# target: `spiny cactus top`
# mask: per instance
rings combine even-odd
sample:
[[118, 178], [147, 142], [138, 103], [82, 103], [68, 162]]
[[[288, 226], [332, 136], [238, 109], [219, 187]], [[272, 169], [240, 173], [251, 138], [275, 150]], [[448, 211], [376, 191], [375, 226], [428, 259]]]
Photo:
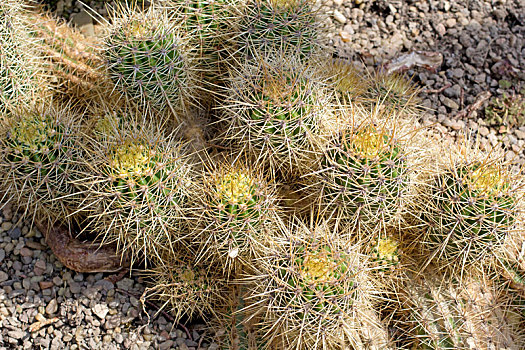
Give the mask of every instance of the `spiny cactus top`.
[[247, 168], [241, 168], [219, 162], [215, 170], [204, 176], [204, 193], [196, 207], [201, 211], [200, 220], [200, 227], [194, 238], [200, 242], [202, 259], [210, 261], [218, 265], [217, 268], [228, 275], [239, 272], [243, 268], [252, 264], [252, 259], [261, 255], [262, 250], [274, 224], [276, 209], [274, 195], [265, 181], [252, 170]]
[[284, 54], [289, 53], [296, 54], [306, 59], [319, 50], [320, 25], [316, 18], [317, 14], [314, 10], [312, 1], [308, 0], [249, 0], [245, 5], [244, 12], [241, 16], [239, 23], [239, 34], [235, 39], [241, 51], [250, 56], [255, 56], [273, 51], [280, 51]]
[[298, 349], [343, 349], [349, 324], [348, 320], [356, 316], [360, 303], [369, 296], [365, 291], [367, 287], [367, 269], [355, 247], [344, 247], [327, 226], [314, 228], [314, 232], [299, 224], [293, 228], [294, 232], [276, 241], [275, 252], [261, 260], [263, 278], [259, 282], [254, 294], [265, 299], [267, 304], [262, 323], [265, 329], [272, 329], [270, 336], [274, 344], [281, 344], [275, 348]]
[[[107, 242], [117, 242], [122, 250], [130, 250], [132, 258], [140, 260], [144, 258], [148, 261], [159, 255], [165, 250], [174, 249], [173, 244], [184, 235], [183, 224], [184, 212], [187, 201], [190, 184], [189, 175], [191, 168], [185, 159], [179, 153], [177, 144], [169, 140], [157, 141], [145, 135], [124, 135], [121, 139], [93, 140], [90, 159], [86, 159], [87, 178], [84, 185], [88, 186], [88, 208], [95, 211], [92, 216], [95, 226]], [[100, 206], [104, 209], [101, 215], [98, 210]]]
[[426, 246], [433, 251], [438, 250], [438, 257], [452, 263], [464, 265], [484, 261], [491, 258], [501, 245], [508, 233], [515, 229], [519, 212], [519, 202], [518, 185], [515, 179], [504, 165], [488, 161], [482, 162], [460, 163], [453, 167], [448, 168], [432, 179], [428, 200], [428, 204], [422, 213], [423, 220], [429, 227]]
[[367, 87], [367, 83], [362, 75], [351, 62], [340, 59], [329, 58], [321, 61], [321, 65], [319, 68], [324, 75], [331, 81], [341, 104], [346, 105], [363, 102]]
[[147, 102], [154, 108], [161, 111], [168, 107], [175, 112], [185, 108], [191, 98], [192, 76], [189, 52], [176, 26], [165, 13], [158, 10], [150, 10], [143, 14], [121, 14], [122, 18], [115, 18], [117, 23], [106, 39], [104, 54], [106, 60], [109, 73], [113, 81], [126, 93], [131, 97], [138, 100]]
[[315, 81], [304, 68], [291, 66], [293, 59], [288, 62], [261, 62], [256, 66], [247, 66], [245, 70], [232, 79], [232, 85], [229, 89], [230, 97], [228, 102], [230, 105], [228, 119], [232, 122], [226, 136], [241, 145], [263, 163], [269, 163], [273, 170], [278, 169], [286, 173], [294, 173], [305, 172], [306, 164], [315, 157], [318, 138], [322, 127], [322, 115], [330, 110], [330, 106], [325, 103], [325, 97], [323, 87]]
[[380, 222], [387, 223], [396, 218], [403, 206], [408, 194], [410, 178], [409, 168], [407, 164], [405, 146], [402, 140], [392, 131], [385, 130], [371, 123], [366, 123], [358, 127], [342, 132], [331, 141], [324, 154], [322, 161], [323, 170], [319, 174], [319, 178], [322, 189], [322, 200], [327, 206], [327, 211], [331, 208], [339, 210], [344, 217], [353, 217], [357, 215], [363, 223], [374, 225]]
[[388, 110], [395, 110], [409, 116], [416, 115], [421, 108], [419, 104], [420, 101], [418, 97], [419, 89], [404, 75], [400, 73], [393, 73], [389, 74], [385, 71], [381, 70], [372, 73], [368, 79], [368, 89], [364, 92], [365, 104], [370, 105], [376, 104]]
[[192, 266], [193, 260], [186, 257], [179, 259], [170, 254], [163, 256], [155, 268], [147, 272], [147, 276], [152, 280], [152, 287], [146, 290], [147, 297], [155, 300], [159, 300], [162, 304], [162, 308], [171, 313], [177, 322], [183, 317], [193, 318], [202, 317], [207, 317], [214, 314], [218, 306], [224, 304], [226, 287], [219, 277], [210, 272], [208, 268], [204, 266]]
[[72, 208], [67, 205], [67, 198], [75, 192], [74, 187], [71, 182], [78, 167], [79, 154], [78, 139], [70, 118], [66, 112], [49, 108], [44, 110], [27, 112], [17, 117], [13, 117], [10, 122], [4, 130], [0, 143], [1, 155], [1, 166], [2, 188], [9, 194], [18, 199], [18, 205], [27, 210], [31, 208], [41, 211], [53, 220], [64, 219]]

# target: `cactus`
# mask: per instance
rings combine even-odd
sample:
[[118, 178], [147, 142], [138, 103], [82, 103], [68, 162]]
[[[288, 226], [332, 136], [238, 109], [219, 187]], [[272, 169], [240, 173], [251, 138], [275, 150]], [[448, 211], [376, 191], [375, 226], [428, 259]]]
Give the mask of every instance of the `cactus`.
[[348, 325], [358, 322], [359, 312], [363, 309], [356, 305], [366, 305], [371, 295], [367, 266], [356, 246], [351, 247], [343, 245], [336, 232], [326, 223], [321, 223], [311, 228], [295, 220], [275, 242], [274, 251], [260, 260], [260, 271], [256, 286], [253, 291], [254, 303], [264, 305], [263, 310], [253, 309], [262, 314], [261, 327], [273, 348], [294, 349], [342, 349], [349, 343], [355, 343], [356, 339], [347, 339], [356, 332]]
[[322, 60], [319, 69], [333, 85], [336, 93], [335, 95], [338, 99], [341, 105], [362, 104], [364, 101], [364, 97], [367, 91], [367, 81], [358, 70], [351, 62], [341, 59], [327, 58], [329, 59]]
[[21, 110], [33, 101], [37, 91], [41, 92], [43, 91], [39, 77], [41, 73], [40, 60], [34, 51], [37, 41], [31, 37], [31, 30], [26, 17], [26, 7], [22, 2], [13, 0], [8, 0], [0, 3], [0, 120], [4, 118], [4, 114], [8, 111]]
[[448, 166], [431, 179], [424, 202], [425, 208], [421, 209], [421, 219], [427, 228], [424, 243], [426, 249], [433, 251], [437, 258], [453, 266], [461, 266], [484, 263], [494, 255], [501, 247], [508, 233], [512, 231], [517, 223], [520, 195], [518, 194], [519, 184], [504, 164], [487, 159], [483, 161], [461, 161]]
[[471, 279], [465, 281], [459, 285], [447, 280], [443, 280], [427, 272], [425, 278], [416, 278], [412, 276], [406, 286], [400, 293], [400, 298], [410, 312], [404, 316], [403, 326], [408, 333], [410, 348], [425, 349], [516, 349], [520, 349], [518, 324], [511, 323], [511, 318], [505, 317], [512, 311], [505, 304], [501, 303], [501, 295], [494, 287], [482, 280], [478, 281]]
[[206, 79], [213, 84], [220, 82], [223, 75], [226, 71], [226, 67], [223, 63], [226, 58], [226, 48], [228, 44], [228, 39], [233, 33], [227, 28], [233, 24], [231, 23], [236, 21], [236, 15], [233, 10], [239, 1], [235, 0], [170, 0], [166, 6], [182, 24], [185, 32], [190, 33], [190, 37], [199, 51], [198, 56], [198, 64]]
[[73, 181], [79, 169], [79, 161], [81, 154], [81, 150], [78, 144], [78, 131], [74, 125], [79, 122], [69, 114], [67, 108], [61, 107], [47, 106], [42, 108], [28, 110], [12, 116], [6, 124], [2, 126], [2, 136], [0, 140], [1, 159], [0, 164], [0, 188], [4, 191], [5, 198], [14, 198], [17, 205], [25, 214], [52, 221], [66, 221], [66, 217], [74, 211], [73, 199], [76, 195], [76, 191]]
[[221, 307], [217, 317], [211, 324], [215, 333], [214, 342], [220, 345], [219, 349], [224, 350], [257, 350], [265, 348], [266, 344], [262, 338], [262, 334], [257, 326], [259, 315], [249, 318], [246, 309], [250, 303], [246, 300], [247, 294], [247, 287], [232, 286], [228, 293], [229, 297], [226, 300], [226, 305]]
[[386, 272], [394, 269], [399, 266], [400, 260], [400, 242], [396, 238], [389, 236], [384, 237], [379, 237], [372, 241], [371, 252], [370, 251], [372, 265], [376, 267], [378, 271], [382, 272]]
[[205, 259], [214, 265], [219, 265], [227, 276], [231, 274], [236, 275], [252, 264], [252, 259], [263, 255], [265, 243], [274, 228], [276, 206], [273, 192], [261, 176], [256, 174], [253, 170], [245, 167], [232, 165], [225, 162], [218, 162], [214, 169], [203, 176], [202, 193], [195, 207], [200, 214], [194, 215], [199, 218], [198, 228], [194, 233], [194, 240], [199, 242], [201, 259]]
[[285, 174], [304, 174], [315, 158], [318, 151], [320, 135], [323, 129], [323, 116], [330, 114], [330, 106], [323, 87], [312, 77], [307, 69], [300, 66], [294, 58], [290, 58], [285, 61], [280, 60], [268, 61], [261, 60], [258, 65], [248, 65], [233, 77], [228, 91], [229, 97], [222, 108], [227, 108], [226, 121], [230, 124], [225, 137], [234, 141], [263, 164], [268, 164], [273, 171], [278, 170]]
[[320, 199], [327, 211], [337, 211], [341, 217], [354, 220], [358, 218], [360, 224], [373, 228], [380, 224], [388, 225], [399, 219], [402, 212], [405, 208], [410, 195], [411, 171], [407, 162], [407, 146], [397, 129], [392, 130], [387, 126], [380, 127], [371, 121], [367, 121], [360, 125], [341, 132], [332, 139], [325, 151], [321, 161], [322, 169], [314, 174], [317, 182], [316, 188], [319, 192]]
[[92, 222], [90, 226], [96, 232], [100, 232], [104, 242], [116, 242], [123, 252], [129, 251], [133, 259], [150, 261], [161, 256], [164, 251], [174, 249], [174, 244], [185, 236], [185, 212], [191, 185], [191, 166], [182, 154], [180, 144], [171, 138], [159, 138], [160, 132], [142, 123], [135, 130], [127, 129], [121, 130], [118, 136], [92, 139], [88, 148], [89, 157], [85, 159], [85, 178], [80, 185], [84, 186], [87, 197], [83, 206], [89, 211]]
[[178, 258], [171, 253], [167, 253], [161, 257], [156, 267], [152, 269], [145, 271], [144, 275], [148, 280], [151, 286], [146, 289], [144, 296], [148, 299], [161, 302], [161, 309], [171, 313], [174, 318], [174, 322], [178, 322], [184, 317], [189, 319], [202, 318], [207, 318], [210, 314], [214, 315], [218, 306], [224, 304], [227, 290], [226, 285], [218, 276], [213, 274], [208, 268], [194, 265], [190, 258], [182, 256]]
[[318, 52], [320, 48], [321, 30], [313, 2], [309, 0], [248, 0], [245, 5], [238, 24], [238, 34], [235, 38], [237, 50], [249, 57], [254, 57], [278, 50], [283, 55], [294, 54], [305, 60]]
[[377, 105], [389, 111], [395, 111], [410, 116], [417, 115], [421, 108], [418, 96], [419, 90], [412, 81], [407, 78], [404, 74], [396, 72], [390, 73], [384, 70], [379, 70], [369, 74], [368, 81], [368, 89], [364, 94], [365, 104], [370, 106]]
[[145, 12], [141, 13], [132, 12], [129, 8], [121, 8], [114, 17], [114, 24], [105, 40], [105, 47], [103, 53], [109, 75], [116, 85], [131, 98], [148, 104], [158, 111], [164, 111], [167, 107], [176, 115], [188, 109], [195, 98], [194, 89], [195, 85], [191, 51], [172, 18], [165, 12], [152, 7]]

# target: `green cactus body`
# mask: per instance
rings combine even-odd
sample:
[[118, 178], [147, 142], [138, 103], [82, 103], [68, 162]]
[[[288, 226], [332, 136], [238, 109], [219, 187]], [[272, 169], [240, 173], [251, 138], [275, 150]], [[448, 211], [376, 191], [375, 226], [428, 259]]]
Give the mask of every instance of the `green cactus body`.
[[280, 51], [284, 54], [289, 53], [295, 54], [304, 59], [312, 56], [319, 48], [320, 30], [319, 23], [311, 1], [307, 0], [253, 0], [246, 3], [244, 12], [241, 16], [239, 23], [239, 35], [235, 39], [239, 50], [250, 57], [274, 51]]
[[317, 141], [322, 128], [321, 115], [329, 109], [329, 105], [322, 106], [324, 101], [322, 88], [304, 72], [279, 64], [272, 64], [263, 63], [253, 71], [253, 69], [234, 80], [231, 89], [229, 117], [230, 125], [227, 137], [236, 142], [263, 163], [269, 164], [272, 170], [280, 169], [284, 173], [296, 173], [305, 172], [317, 152]]
[[506, 306], [499, 303], [501, 297], [496, 290], [480, 281], [469, 280], [463, 285], [457, 285], [447, 280], [428, 275], [422, 279], [413, 277], [400, 295], [410, 310], [409, 314], [405, 315], [404, 326], [410, 334], [411, 349], [437, 349], [441, 350], [466, 349], [519, 349], [517, 329], [512, 319], [506, 317], [511, 310]]
[[217, 331], [215, 337], [215, 343], [219, 344], [221, 350], [259, 350], [267, 347], [266, 343], [263, 339], [257, 326], [259, 316], [249, 318], [246, 309], [248, 305], [246, 298], [247, 294], [245, 288], [233, 288], [227, 301], [227, 305], [223, 307], [213, 325], [213, 329]]
[[198, 208], [202, 207], [201, 224], [196, 239], [200, 242], [202, 258], [208, 260], [221, 266], [226, 275], [234, 274], [253, 264], [251, 260], [261, 255], [261, 250], [265, 245], [275, 220], [274, 214], [276, 209], [271, 191], [265, 181], [248, 169], [237, 168], [224, 164], [220, 164], [215, 171], [205, 175], [204, 184], [204, 195], [200, 200]]
[[194, 266], [191, 259], [185, 257], [181, 258], [177, 258], [169, 252], [167, 255], [163, 255], [154, 269], [145, 271], [144, 274], [149, 280], [151, 287], [146, 289], [145, 294], [147, 299], [160, 301], [163, 309], [170, 313], [174, 318], [174, 322], [179, 322], [183, 316], [190, 319], [201, 318], [206, 318], [210, 315], [214, 315], [218, 306], [223, 304], [225, 299], [225, 294], [227, 290], [225, 283], [217, 276], [211, 273], [207, 267], [203, 266]]
[[410, 179], [410, 172], [406, 162], [406, 156], [402, 141], [396, 139], [394, 134], [383, 131], [370, 123], [353, 131], [344, 132], [332, 141], [325, 153], [322, 163], [325, 170], [320, 172], [319, 179], [322, 189], [322, 198], [327, 207], [341, 211], [344, 217], [351, 218], [358, 216], [361, 222], [367, 225], [375, 225], [379, 222], [387, 224], [394, 220], [402, 210], [408, 194]]
[[169, 107], [173, 111], [184, 110], [189, 102], [192, 86], [192, 73], [190, 69], [190, 62], [189, 53], [179, 34], [178, 30], [164, 13], [156, 11], [151, 11], [141, 16], [130, 15], [131, 18], [122, 18], [107, 39], [104, 54], [110, 76], [117, 86], [131, 97], [140, 101], [146, 101], [155, 109], [161, 111]]
[[420, 91], [415, 86], [413, 82], [400, 73], [393, 73], [389, 74], [385, 71], [380, 71], [372, 74], [368, 79], [368, 88], [364, 94], [365, 104], [372, 105], [377, 104], [390, 111], [395, 111], [410, 115], [415, 115], [421, 109], [417, 95]]
[[513, 227], [516, 222], [516, 214], [518, 199], [506, 169], [496, 164], [484, 164], [480, 162], [475, 162], [452, 169], [447, 169], [433, 179], [430, 189], [429, 204], [422, 214], [423, 220], [429, 227], [426, 245], [428, 249], [440, 251], [440, 259], [457, 263], [468, 264], [485, 261], [493, 255], [502, 244], [507, 234]]
[[30, 103], [33, 96], [39, 85], [37, 77], [38, 67], [38, 58], [33, 51], [37, 43], [30, 36], [31, 32], [25, 17], [24, 9], [24, 5], [18, 1], [8, 0], [0, 4], [0, 120], [3, 118], [6, 111], [13, 111]]
[[253, 292], [257, 298], [263, 298], [266, 304], [261, 314], [264, 319], [260, 322], [264, 330], [272, 328], [269, 341], [275, 348], [294, 349], [343, 349], [347, 340], [348, 324], [344, 320], [353, 319], [360, 303], [367, 297], [365, 292], [367, 270], [360, 262], [361, 258], [356, 251], [339, 246], [330, 233], [320, 230], [313, 232], [304, 227], [297, 226], [298, 230], [309, 230], [299, 236], [283, 238], [277, 241], [275, 251], [262, 261], [264, 278], [259, 281], [260, 285]]
[[94, 165], [87, 172], [92, 173], [93, 181], [85, 181], [88, 186], [88, 201], [93, 212], [92, 217], [96, 231], [100, 232], [105, 242], [116, 242], [122, 251], [130, 251], [133, 259], [150, 261], [158, 257], [166, 250], [174, 249], [174, 244], [184, 236], [184, 212], [187, 201], [191, 178], [191, 168], [185, 159], [177, 153], [177, 145], [168, 140], [163, 141], [153, 141], [145, 135], [139, 136], [128, 136], [116, 141], [114, 138], [94, 141], [93, 158], [88, 162]]
[[1, 165], [3, 169], [0, 173], [2, 187], [8, 195], [17, 199], [18, 206], [27, 212], [31, 209], [52, 221], [57, 220], [64, 221], [73, 210], [71, 203], [76, 190], [72, 183], [78, 170], [78, 162], [80, 151], [77, 141], [77, 136], [70, 120], [62, 117], [68, 112], [49, 109], [42, 111], [30, 111], [19, 117], [14, 117], [4, 130], [1, 142], [2, 157]]

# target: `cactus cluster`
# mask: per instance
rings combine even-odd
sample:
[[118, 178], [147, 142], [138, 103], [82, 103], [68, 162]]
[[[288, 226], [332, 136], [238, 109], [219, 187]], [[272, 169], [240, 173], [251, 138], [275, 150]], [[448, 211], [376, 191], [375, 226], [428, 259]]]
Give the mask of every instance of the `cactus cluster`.
[[322, 350], [415, 348], [419, 349], [524, 348], [522, 304], [524, 287], [522, 174], [496, 151], [486, 154], [475, 144], [459, 149], [434, 140], [415, 122], [421, 115], [417, 87], [402, 74], [378, 69], [368, 73], [324, 50], [322, 20], [313, 0], [158, 0], [148, 7], [121, 5], [111, 9], [112, 21], [88, 41], [65, 24], [11, 0], [0, 5], [0, 197], [11, 202], [48, 231], [47, 242], [57, 242], [57, 232], [73, 231], [102, 246], [105, 256], [114, 251], [111, 262], [131, 260], [131, 269], [138, 270], [149, 285], [142, 298], [173, 314], [175, 322], [203, 320], [212, 328], [208, 333], [221, 349], [255, 350], [266, 349]]

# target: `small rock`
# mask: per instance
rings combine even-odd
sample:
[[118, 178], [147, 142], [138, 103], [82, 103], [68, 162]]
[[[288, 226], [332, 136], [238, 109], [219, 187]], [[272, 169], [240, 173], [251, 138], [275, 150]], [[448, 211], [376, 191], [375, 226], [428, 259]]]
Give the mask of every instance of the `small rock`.
[[116, 283], [118, 288], [123, 290], [128, 291], [133, 287], [134, 282], [132, 279], [128, 278], [124, 278], [117, 282]]
[[159, 344], [159, 349], [162, 350], [167, 350], [171, 348], [173, 346], [174, 342], [173, 340], [168, 340]]
[[452, 109], [453, 110], [457, 110], [459, 109], [459, 105], [454, 101], [451, 99], [447, 97], [445, 97], [442, 102], [443, 102], [444, 105]]
[[451, 18], [447, 19], [445, 23], [448, 28], [452, 28], [455, 27], [457, 22], [455, 18]]
[[26, 334], [27, 333], [20, 330], [15, 330], [13, 331], [8, 331], [7, 334], [10, 337], [14, 339], [22, 339]]
[[46, 270], [46, 262], [43, 260], [39, 260], [35, 263], [34, 267], [34, 271], [35, 275], [42, 275]]
[[61, 286], [63, 283], [63, 281], [59, 276], [55, 276], [53, 279], [53, 283], [57, 286]]
[[72, 281], [70, 281], [69, 284], [69, 286], [71, 293], [76, 294], [80, 293], [81, 289], [81, 287], [79, 283]]
[[110, 281], [105, 279], [101, 279], [94, 284], [95, 287], [100, 287], [105, 290], [108, 291], [112, 289], [114, 289], [114, 284]]
[[9, 277], [7, 273], [3, 271], [0, 270], [0, 282], [4, 282], [8, 280]]
[[51, 315], [55, 314], [57, 312], [58, 308], [58, 303], [56, 299], [52, 299], [48, 304], [45, 309], [46, 314]]
[[15, 227], [8, 231], [8, 235], [13, 239], [17, 239], [21, 237], [22, 234], [20, 229], [19, 227]]
[[5, 223], [4, 221], [0, 227], [1, 231], [5, 232], [6, 231], [10, 230], [12, 228], [13, 224], [10, 222], [6, 221]]
[[25, 247], [24, 246], [21, 250], [20, 248], [20, 255], [23, 257], [31, 257], [33, 255], [33, 251], [32, 250]]
[[109, 308], [104, 304], [95, 304], [97, 305], [93, 306], [92, 310], [95, 315], [101, 319], [105, 319], [105, 318], [109, 311]]
[[342, 41], [346, 43], [351, 41], [351, 37], [350, 34], [343, 30], [342, 29], [339, 33], [340, 36]]
[[446, 34], [446, 29], [444, 25], [442, 24], [444, 23], [441, 23], [437, 24], [435, 28], [437, 32], [438, 32], [440, 36], [442, 36]]
[[485, 136], [489, 135], [489, 131], [490, 132], [488, 128], [484, 126], [483, 126], [479, 128], [479, 131], [480, 135]]
[[94, 36], [94, 29], [93, 22], [92, 18], [87, 11], [83, 10], [78, 13], [74, 15], [73, 15], [71, 19], [73, 23], [77, 25], [81, 32], [86, 36]]
[[40, 282], [39, 283], [40, 289], [45, 290], [43, 289], [47, 289], [53, 287], [54, 283], [51, 281], [42, 281]]
[[340, 12], [336, 9], [333, 14], [334, 18], [339, 22], [342, 24], [345, 24], [347, 20], [345, 16]]
[[6, 253], [4, 249], [0, 249], [0, 263], [5, 259]]

